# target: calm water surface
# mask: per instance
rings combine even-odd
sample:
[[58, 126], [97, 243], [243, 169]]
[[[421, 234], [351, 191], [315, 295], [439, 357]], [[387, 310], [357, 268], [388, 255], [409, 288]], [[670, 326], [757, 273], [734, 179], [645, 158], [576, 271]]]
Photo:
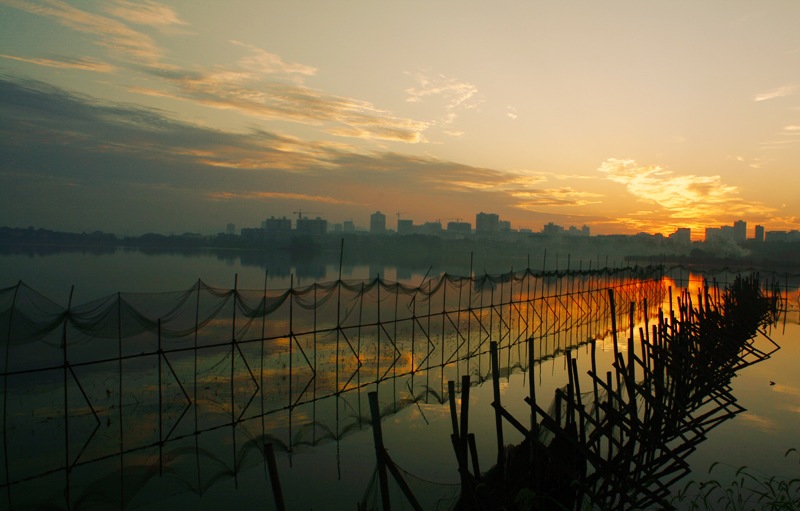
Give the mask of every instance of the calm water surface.
[[[72, 284], [75, 288], [73, 302], [78, 304], [119, 292], [149, 293], [188, 289], [200, 279], [210, 286], [231, 290], [238, 276], [238, 289], [264, 289], [285, 289], [338, 279], [339, 261], [300, 264], [225, 251], [195, 255], [155, 254], [119, 250], [113, 253], [0, 254], [0, 287], [10, 287], [20, 280], [59, 304], [66, 305]], [[800, 448], [797, 433], [800, 417], [800, 317], [796, 282], [789, 282], [789, 313], [766, 333], [782, 347], [772, 358], [742, 370], [732, 382], [734, 394], [746, 411], [716, 428], [689, 459], [699, 480], [705, 477], [713, 462], [734, 468], [728, 472], [717, 470], [711, 475], [718, 480], [732, 477], [735, 468], [745, 465], [763, 473], [788, 479], [800, 475], [798, 456], [783, 456], [789, 448]], [[296, 409], [294, 415], [280, 414], [264, 419], [285, 424], [316, 424], [289, 453], [280, 451], [277, 462], [288, 509], [354, 509], [356, 501], [378, 495], [372, 480], [375, 460], [371, 429], [354, 418], [367, 416], [366, 389], [346, 398], [322, 400]], [[270, 510], [273, 504], [265, 467], [257, 455], [247, 450], [248, 441], [258, 445], [262, 440], [249, 438], [247, 432], [220, 428], [180, 442], [155, 478], [152, 461], [164, 456], [156, 448], [126, 455], [126, 465], [143, 466], [137, 493], [124, 507], [168, 509], [188, 505], [199, 510], [251, 505]], [[412, 404], [404, 401], [406, 380], [390, 380], [380, 384], [381, 403], [393, 403], [395, 408], [383, 422], [384, 441], [394, 461], [404, 470], [411, 486], [432, 510], [440, 499], [452, 498], [458, 491], [457, 466], [449, 439], [451, 426], [448, 406], [431, 397]], [[489, 469], [496, 454], [491, 383], [475, 385], [470, 396], [470, 431], [475, 432], [483, 470]], [[73, 501], [82, 488], [85, 495], [96, 495], [118, 484], [119, 460], [111, 459], [73, 470]], [[342, 279], [354, 280], [380, 277], [417, 285], [426, 278], [451, 269], [343, 265]], [[560, 355], [539, 361], [532, 374], [541, 400], [549, 400], [556, 388], [565, 385], [565, 357]], [[529, 372], [518, 370], [502, 381], [503, 403], [515, 416], [526, 417]], [[29, 483], [30, 488], [57, 494], [65, 479], [62, 471]], [[27, 439], [43, 451], [53, 447], [42, 435], [64, 436], [41, 426]], [[589, 368], [589, 348], [576, 349], [581, 372]], [[506, 428], [506, 444], [522, 440], [511, 428]], [[610, 364], [610, 350], [600, 351], [600, 366]], [[206, 454], [201, 465], [197, 447]], [[185, 463], [187, 457], [197, 457], [197, 463]], [[106, 480], [98, 475], [106, 471], [110, 474]], [[0, 509], [8, 502], [0, 498]], [[761, 337], [765, 350], [769, 342]], [[720, 283], [730, 276], [720, 275]]]

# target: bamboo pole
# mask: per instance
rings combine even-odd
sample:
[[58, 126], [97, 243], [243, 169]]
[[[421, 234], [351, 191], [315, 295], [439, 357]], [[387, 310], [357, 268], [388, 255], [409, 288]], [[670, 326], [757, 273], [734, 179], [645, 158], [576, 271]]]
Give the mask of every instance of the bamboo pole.
[[500, 410], [501, 405], [499, 365], [499, 357], [497, 343], [491, 340], [490, 345], [493, 385], [493, 396], [494, 400], [493, 405], [495, 408], [495, 419], [497, 443], [498, 454], [497, 455], [497, 464], [500, 468], [505, 466], [505, 452], [503, 436], [502, 417]]
[[277, 511], [285, 511], [285, 507], [282, 489], [281, 485], [274, 452], [273, 445], [271, 442], [264, 444], [264, 451], [267, 463], [273, 496]]
[[381, 424], [381, 418], [377, 392], [373, 391], [368, 394], [371, 416], [374, 444], [376, 455], [380, 489], [382, 499], [383, 511], [390, 511], [391, 507], [386, 466], [385, 448], [383, 442]]

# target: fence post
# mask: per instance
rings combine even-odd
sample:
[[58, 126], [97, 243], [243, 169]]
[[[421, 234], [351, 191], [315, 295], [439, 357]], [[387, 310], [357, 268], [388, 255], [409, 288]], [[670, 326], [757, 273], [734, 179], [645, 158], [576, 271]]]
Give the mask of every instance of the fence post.
[[502, 416], [500, 410], [501, 401], [500, 394], [499, 367], [499, 357], [497, 343], [491, 340], [490, 345], [493, 385], [493, 393], [495, 408], [495, 416], [498, 454], [497, 457], [497, 465], [504, 468], [505, 456], [502, 423]]
[[272, 443], [267, 443], [263, 445], [269, 472], [270, 480], [276, 507], [278, 511], [285, 511], [285, 507], [283, 497], [275, 456]]
[[381, 495], [382, 499], [383, 511], [390, 511], [390, 502], [388, 486], [388, 479], [386, 470], [385, 455], [385, 449], [383, 443], [381, 425], [381, 420], [377, 392], [372, 391], [368, 395], [370, 408], [374, 442], [375, 447]]

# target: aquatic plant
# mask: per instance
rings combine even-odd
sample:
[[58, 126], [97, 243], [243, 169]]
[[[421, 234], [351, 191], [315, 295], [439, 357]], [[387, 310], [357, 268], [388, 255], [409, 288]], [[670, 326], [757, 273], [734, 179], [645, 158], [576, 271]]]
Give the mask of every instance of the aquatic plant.
[[[736, 468], [717, 462], [710, 466], [708, 474], [721, 473], [720, 477], [733, 470], [733, 477], [728, 476], [728, 483], [713, 479], [702, 481], [693, 480], [686, 483], [674, 496], [671, 503], [677, 507], [694, 511], [707, 510], [769, 510], [773, 511], [790, 510], [800, 510], [800, 477], [788, 480], [768, 475], [762, 471], [746, 466]], [[796, 455], [800, 462], [800, 451], [793, 448], [786, 451], [785, 456]]]

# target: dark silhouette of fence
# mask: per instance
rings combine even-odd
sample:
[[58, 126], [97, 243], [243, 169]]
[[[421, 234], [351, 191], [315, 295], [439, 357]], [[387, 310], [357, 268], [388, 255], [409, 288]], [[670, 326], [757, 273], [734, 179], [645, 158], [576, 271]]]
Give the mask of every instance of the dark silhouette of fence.
[[[329, 282], [278, 290], [254, 290], [210, 288], [201, 281], [182, 292], [150, 294], [116, 294], [81, 304], [60, 305], [23, 284], [0, 290], [0, 331], [5, 339], [0, 376], [3, 387], [3, 469], [0, 484], [10, 508], [33, 495], [27, 488], [36, 480], [60, 477], [65, 493], [53, 498], [64, 508], [98, 490], [122, 508], [147, 481], [175, 462], [175, 447], [194, 442], [197, 466], [202, 458], [221, 466], [226, 455], [200, 446], [199, 434], [230, 430], [232, 466], [221, 471], [235, 480], [242, 467], [261, 462], [265, 442], [290, 453], [298, 446], [339, 439], [369, 422], [368, 410], [362, 408], [361, 389], [384, 382], [392, 387], [393, 412], [422, 400], [446, 401], [446, 381], [468, 374], [489, 378], [489, 343], [496, 342], [505, 355], [504, 368], [527, 368], [527, 339], [535, 339], [535, 358], [539, 361], [606, 335], [610, 328], [608, 289], [613, 289], [624, 301], [653, 304], [651, 314], [666, 295], [659, 267], [550, 272], [518, 271], [499, 275], [439, 276], [412, 286], [382, 280]], [[95, 463], [113, 467], [115, 490], [92, 482], [80, 495], [71, 494], [76, 472]], [[157, 453], [158, 462], [136, 479], [124, 460]], [[337, 398], [334, 422], [316, 412], [325, 398]], [[201, 477], [199, 467], [193, 490], [202, 493], [215, 477]], [[340, 418], [340, 401], [349, 414]]]
[[[568, 385], [555, 391], [554, 406], [548, 411], [541, 407], [533, 390], [525, 400], [531, 407], [531, 423], [527, 426], [506, 410], [501, 402], [498, 376], [493, 379], [498, 442], [497, 464], [487, 474], [468, 467], [466, 406], [462, 407], [462, 425], [457, 427], [455, 409], [452, 405], [454, 446], [462, 478], [462, 492], [457, 509], [472, 510], [506, 509], [523, 500], [534, 509], [644, 509], [657, 505], [661, 509], [674, 509], [670, 501], [670, 485], [690, 473], [687, 457], [713, 428], [744, 410], [733, 397], [729, 381], [740, 369], [768, 358], [780, 348], [773, 342], [766, 352], [756, 347], [754, 339], [761, 329], [776, 322], [782, 298], [778, 288], [763, 290], [757, 277], [735, 279], [724, 291], [706, 286], [695, 298], [683, 291], [678, 301], [679, 309], [660, 313], [650, 330], [647, 322], [639, 328], [637, 343], [633, 317], [635, 304], [630, 303], [630, 331], [625, 355], [618, 347], [617, 329], [613, 327], [614, 359], [613, 370], [602, 375], [597, 372], [592, 344], [591, 389], [581, 389], [577, 361], [567, 353]], [[519, 446], [505, 446], [502, 439], [504, 421], [523, 434], [524, 440]], [[493, 374], [497, 375], [498, 346], [491, 343]], [[610, 306], [615, 310], [614, 291], [609, 288]]]

